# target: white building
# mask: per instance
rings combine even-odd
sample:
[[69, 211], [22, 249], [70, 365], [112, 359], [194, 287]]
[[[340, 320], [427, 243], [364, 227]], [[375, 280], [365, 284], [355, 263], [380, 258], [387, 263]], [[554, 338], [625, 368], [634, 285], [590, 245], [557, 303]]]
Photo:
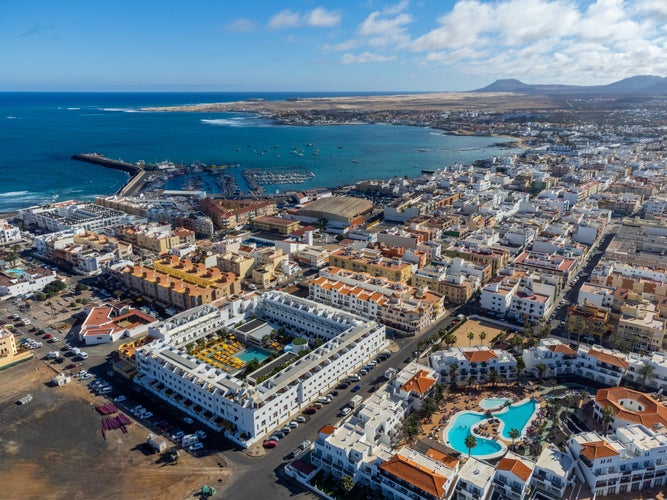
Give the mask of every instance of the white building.
[[620, 493], [635, 492], [649, 488], [665, 486], [667, 474], [667, 435], [655, 433], [640, 424], [616, 429], [615, 433], [604, 437], [594, 432], [585, 432], [571, 436], [567, 445], [570, 453], [577, 462], [579, 477], [587, 483], [596, 496], [612, 495]]
[[594, 380], [609, 386], [615, 386], [619, 385], [628, 368], [629, 364], [625, 356], [620, 352], [607, 349], [595, 345], [591, 347], [583, 345], [580, 345], [577, 352], [577, 359], [574, 370], [574, 374], [590, 380]]
[[123, 223], [131, 224], [137, 222], [139, 218], [120, 211], [89, 203], [81, 203], [73, 201], [66, 201], [47, 205], [31, 207], [19, 210], [18, 216], [27, 225], [33, 225], [51, 232], [63, 231], [70, 229], [81, 229], [91, 231], [98, 231], [106, 227]]
[[135, 381], [164, 400], [216, 430], [224, 429], [227, 437], [244, 447], [259, 441], [263, 436], [287, 422], [316, 398], [326, 393], [342, 379], [358, 370], [370, 359], [375, 357], [385, 347], [385, 328], [378, 324], [338, 310], [280, 292], [269, 292], [262, 296], [254, 313], [277, 329], [283, 327], [292, 334], [324, 339], [325, 343], [310, 353], [295, 361], [280, 372], [253, 386], [249, 382], [187, 354], [184, 346], [222, 327], [227, 319], [216, 308], [204, 306], [186, 311], [159, 325], [152, 335], [160, 339], [138, 349], [136, 355], [138, 372]]
[[496, 465], [496, 472], [493, 479], [493, 495], [498, 495], [498, 497], [508, 500], [522, 500], [526, 497], [530, 489], [530, 484], [535, 464], [534, 462], [512, 452], [508, 452]]
[[472, 347], [455, 347], [450, 349], [433, 352], [429, 358], [431, 366], [439, 376], [442, 383], [452, 383], [452, 365], [456, 366], [454, 376], [457, 384], [465, 384], [473, 380], [479, 383], [489, 381], [493, 371], [496, 373], [499, 381], [513, 380], [517, 377], [516, 360], [512, 354], [506, 351], [498, 349], [492, 349], [486, 346], [474, 346]]
[[476, 500], [490, 498], [488, 496], [492, 486], [492, 480], [495, 474], [495, 468], [484, 461], [479, 460], [474, 457], [470, 457], [461, 468], [458, 475], [458, 480], [451, 498], [454, 500]]
[[0, 246], [20, 242], [22, 237], [20, 229], [16, 226], [10, 223], [5, 219], [0, 219]]
[[546, 367], [546, 371], [541, 374], [544, 377], [555, 377], [572, 374], [577, 360], [577, 351], [575, 351], [566, 344], [554, 339], [548, 338], [541, 339], [538, 345], [532, 348], [523, 350], [522, 356], [525, 366], [525, 372], [537, 377], [539, 375], [537, 365], [543, 365]]
[[56, 280], [56, 272], [40, 267], [35, 267], [22, 270], [5, 271], [0, 273], [0, 296], [10, 295], [14, 297], [29, 294], [40, 291], [48, 284]]
[[578, 294], [577, 303], [580, 305], [590, 305], [603, 310], [610, 311], [612, 307], [614, 298], [614, 288], [590, 283], [586, 283], [581, 286]]
[[554, 445], [549, 442], [542, 451], [536, 462], [531, 480], [531, 485], [534, 491], [538, 492], [540, 498], [559, 500], [571, 497], [566, 492], [568, 488], [573, 486], [576, 480], [575, 471], [576, 462], [567, 454], [562, 452]]

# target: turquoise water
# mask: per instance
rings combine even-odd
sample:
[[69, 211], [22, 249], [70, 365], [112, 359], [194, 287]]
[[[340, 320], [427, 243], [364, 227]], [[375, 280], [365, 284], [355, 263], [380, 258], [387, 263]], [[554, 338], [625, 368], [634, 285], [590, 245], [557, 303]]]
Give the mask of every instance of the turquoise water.
[[[467, 454], [468, 450], [465, 444], [464, 440], [471, 432], [471, 428], [475, 427], [480, 422], [487, 419], [486, 415], [475, 412], [461, 412], [456, 415], [447, 435], [447, 439], [452, 447], [458, 451]], [[534, 400], [529, 400], [524, 403], [510, 406], [507, 410], [493, 416], [502, 421], [504, 425], [502, 429], [502, 437], [510, 441], [509, 431], [513, 428], [517, 428], [522, 434], [535, 409], [537, 404]], [[502, 448], [501, 444], [492, 440], [476, 436], [477, 440], [477, 446], [471, 450], [471, 454], [475, 456], [483, 456], [499, 452]]]
[[8, 274], [12, 274], [20, 277], [21, 276], [26, 273], [24, 271], [24, 270], [16, 268], [17, 269], [9, 269], [5, 270], [5, 273]]
[[270, 356], [268, 352], [253, 347], [249, 347], [238, 353], [234, 355], [245, 363], [252, 361], [255, 357], [261, 363]]
[[[489, 137], [443, 135], [441, 131], [415, 127], [379, 125], [312, 126], [280, 126], [260, 116], [237, 113], [189, 112], [161, 113], [139, 111], [141, 107], [241, 100], [247, 98], [285, 99], [291, 97], [310, 97], [306, 94], [164, 93], [0, 93], [0, 212], [52, 201], [68, 199], [90, 199], [97, 194], [112, 194], [127, 181], [126, 173], [72, 160], [70, 155], [86, 152], [95, 152], [127, 161], [158, 162], [167, 159], [177, 163], [240, 164], [226, 171], [236, 179], [241, 190], [248, 189], [242, 173], [246, 168], [304, 167], [316, 175], [307, 183], [296, 185], [267, 186], [267, 192], [297, 188], [333, 187], [361, 180], [420, 175], [422, 168], [434, 169], [457, 162], [466, 163], [508, 153], [506, 149], [493, 146], [504, 139]], [[207, 177], [202, 188], [212, 193], [220, 192], [214, 178]], [[166, 189], [179, 189], [187, 178], [178, 178], [167, 184]]]
[[506, 402], [511, 401], [511, 399], [507, 398], [486, 398], [480, 402], [480, 407], [486, 410], [500, 409]]

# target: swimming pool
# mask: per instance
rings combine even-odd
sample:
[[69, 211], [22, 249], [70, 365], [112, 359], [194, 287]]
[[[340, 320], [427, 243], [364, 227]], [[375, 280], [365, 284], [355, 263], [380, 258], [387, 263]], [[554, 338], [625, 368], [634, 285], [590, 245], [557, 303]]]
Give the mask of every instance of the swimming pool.
[[[515, 427], [522, 435], [535, 412], [538, 403], [532, 398], [518, 404], [510, 406], [493, 414], [493, 418], [497, 418], [501, 421], [499, 431], [501, 436], [507, 440], [511, 440], [509, 433]], [[467, 436], [472, 433], [472, 429], [481, 422], [489, 418], [480, 412], [467, 412], [460, 412], [456, 414], [446, 433], [446, 439], [451, 447], [462, 453], [467, 454], [468, 450], [464, 441]], [[503, 450], [505, 446], [499, 442], [476, 435], [477, 445], [471, 451], [471, 455], [478, 456], [493, 455]]]
[[511, 402], [511, 398], [484, 398], [479, 404], [482, 409], [487, 410], [501, 409], [507, 402]]
[[249, 362], [256, 358], [261, 363], [271, 355], [268, 352], [254, 347], [248, 347], [242, 351], [235, 354], [234, 357], [238, 358], [245, 363]]

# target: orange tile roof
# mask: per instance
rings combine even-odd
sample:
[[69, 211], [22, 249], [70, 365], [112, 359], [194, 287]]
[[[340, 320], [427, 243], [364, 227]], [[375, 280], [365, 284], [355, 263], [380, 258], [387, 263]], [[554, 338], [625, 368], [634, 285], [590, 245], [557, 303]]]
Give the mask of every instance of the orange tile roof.
[[581, 455], [582, 455], [591, 461], [601, 458], [606, 458], [619, 455], [618, 451], [613, 448], [605, 441], [595, 441], [595, 442], [582, 443], [582, 448]]
[[476, 350], [474, 351], [465, 351], [464, 353], [465, 357], [472, 363], [485, 362], [491, 361], [490, 360], [498, 357], [492, 350]]
[[[608, 406], [612, 407], [616, 413], [615, 418], [621, 419], [627, 422], [641, 424], [652, 429], [655, 425], [660, 424], [667, 427], [667, 408], [661, 404], [648, 394], [621, 387], [599, 389], [596, 395], [595, 402], [601, 408]], [[638, 402], [644, 409], [640, 411], [631, 410], [621, 405], [621, 400], [633, 400]]]
[[336, 427], [328, 424], [326, 425], [324, 425], [318, 432], [321, 434], [325, 434], [330, 435], [334, 433], [336, 429]]
[[532, 473], [532, 469], [528, 467], [525, 463], [520, 460], [505, 457], [498, 463], [497, 468], [499, 470], [503, 470], [511, 472], [518, 478], [525, 482], [529, 479]]
[[420, 370], [414, 375], [406, 382], [401, 386], [401, 390], [408, 392], [415, 392], [419, 394], [423, 394], [431, 388], [437, 381], [432, 377], [429, 374], [426, 370]]
[[564, 344], [556, 344], [558, 345], [553, 345], [549, 346], [549, 350], [556, 353], [562, 353], [568, 355], [575, 355], [578, 353], [568, 346]]
[[445, 493], [445, 486], [447, 482], [447, 477], [432, 471], [420, 465], [414, 461], [400, 455], [396, 454], [389, 460], [380, 465], [380, 469], [413, 485], [421, 490], [426, 492], [440, 499]]
[[615, 366], [625, 369], [629, 368], [629, 363], [624, 359], [619, 356], [614, 355], [605, 353], [594, 349], [590, 349], [588, 353], [591, 356], [596, 358], [601, 362]]
[[458, 459], [450, 455], [441, 452], [433, 448], [429, 448], [425, 455], [426, 456], [434, 460], [441, 462], [451, 469], [455, 469], [459, 463]]

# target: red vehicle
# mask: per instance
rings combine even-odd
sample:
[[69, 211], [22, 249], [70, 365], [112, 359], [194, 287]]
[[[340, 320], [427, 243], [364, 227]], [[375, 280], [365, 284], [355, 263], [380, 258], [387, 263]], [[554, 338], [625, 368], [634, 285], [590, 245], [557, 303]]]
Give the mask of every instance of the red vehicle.
[[52, 335], [48, 333], [46, 334], [41, 338], [45, 339], [49, 339], [52, 338]]
[[64, 368], [67, 369], [71, 369], [76, 368], [76, 364], [75, 363], [71, 363], [69, 364]]
[[263, 447], [266, 448], [273, 448], [277, 447], [278, 443], [278, 442], [272, 439], [268, 439], [263, 442]]
[[312, 407], [307, 407], [302, 413], [307, 415], [311, 415], [316, 413], [317, 412], [317, 408], [314, 406], [310, 406]]

